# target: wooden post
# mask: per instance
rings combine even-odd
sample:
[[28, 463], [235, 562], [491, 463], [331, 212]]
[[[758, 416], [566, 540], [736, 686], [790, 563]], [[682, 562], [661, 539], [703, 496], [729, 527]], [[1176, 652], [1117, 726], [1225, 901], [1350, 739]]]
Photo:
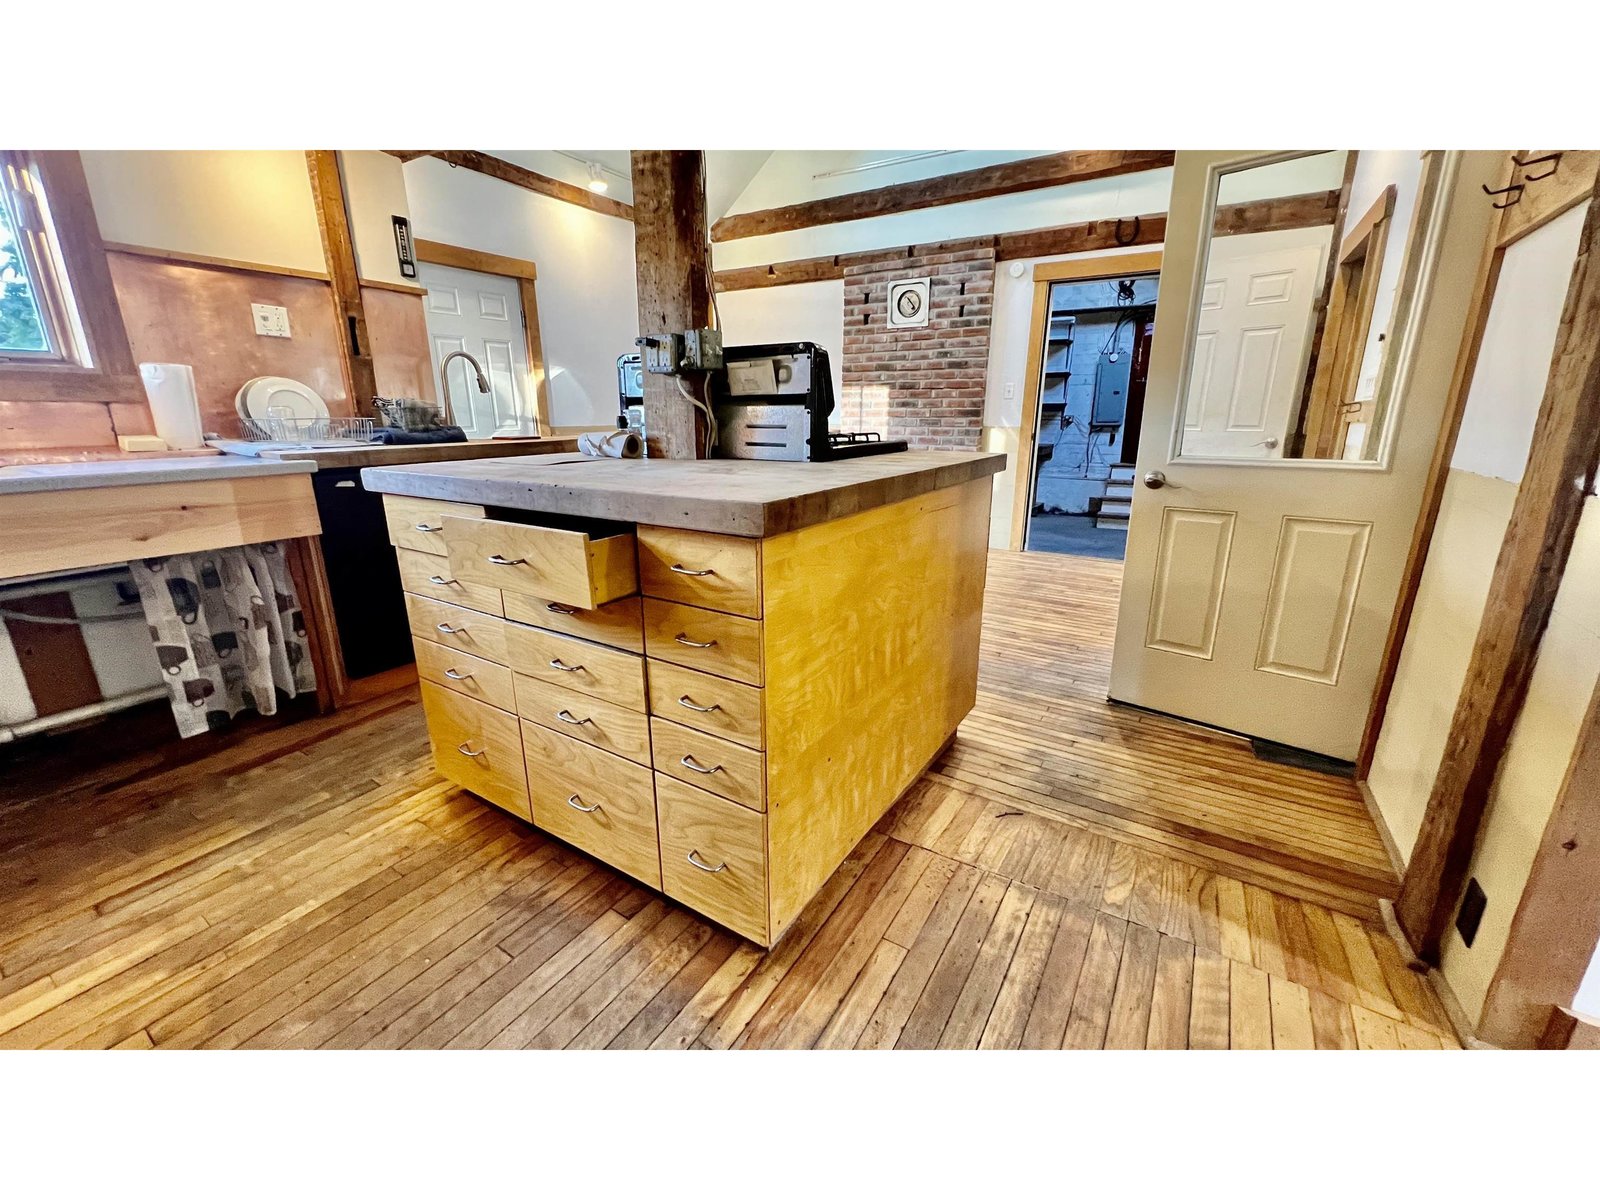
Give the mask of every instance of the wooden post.
[[[639, 331], [643, 337], [706, 327], [711, 323], [711, 296], [707, 268], [708, 249], [702, 151], [633, 151], [631, 157], [634, 204]], [[645, 423], [650, 457], [698, 458], [704, 455], [705, 436], [696, 410], [679, 394], [677, 377], [643, 374]]]
[[337, 151], [307, 150], [307, 162], [342, 345], [346, 382], [350, 389], [354, 415], [374, 416], [373, 400], [377, 387], [357, 266]]
[[1441, 940], [1454, 914], [1494, 778], [1524, 697], [1574, 538], [1584, 499], [1600, 462], [1600, 259], [1595, 242], [1600, 233], [1600, 204], [1589, 204], [1549, 374], [1523, 478], [1516, 497], [1448, 738], [1396, 905], [1397, 919], [1421, 959], [1437, 964]]

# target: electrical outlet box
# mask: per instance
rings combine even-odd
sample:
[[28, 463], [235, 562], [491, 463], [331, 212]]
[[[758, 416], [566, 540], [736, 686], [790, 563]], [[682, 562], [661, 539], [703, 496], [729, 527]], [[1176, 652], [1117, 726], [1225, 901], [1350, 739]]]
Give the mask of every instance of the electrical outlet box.
[[252, 303], [251, 308], [254, 328], [256, 333], [261, 336], [287, 338], [291, 336], [287, 307]]
[[683, 353], [681, 364], [684, 369], [699, 371], [721, 370], [724, 366], [722, 334], [717, 330], [707, 328], [687, 331], [683, 335]]
[[641, 352], [643, 367], [647, 373], [673, 375], [678, 374], [683, 348], [683, 336], [676, 333], [641, 337], [635, 340]]

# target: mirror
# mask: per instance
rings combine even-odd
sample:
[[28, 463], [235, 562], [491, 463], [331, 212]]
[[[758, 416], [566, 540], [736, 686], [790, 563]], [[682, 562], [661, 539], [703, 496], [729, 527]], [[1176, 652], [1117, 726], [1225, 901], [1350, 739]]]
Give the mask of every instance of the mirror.
[[1211, 226], [1196, 305], [1182, 415], [1179, 456], [1217, 459], [1376, 462], [1395, 409], [1390, 400], [1410, 304], [1417, 257], [1439, 177], [1432, 155], [1413, 150], [1305, 152], [1221, 172], [1215, 177]]

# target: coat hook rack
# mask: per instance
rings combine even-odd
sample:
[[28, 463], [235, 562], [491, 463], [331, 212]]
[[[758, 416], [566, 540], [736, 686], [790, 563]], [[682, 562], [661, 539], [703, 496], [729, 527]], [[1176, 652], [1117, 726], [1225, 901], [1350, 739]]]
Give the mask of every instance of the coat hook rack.
[[1525, 169], [1534, 166], [1550, 163], [1549, 169], [1538, 175], [1523, 174], [1523, 183], [1533, 182], [1547, 178], [1555, 174], [1558, 169], [1564, 151], [1555, 151], [1544, 155], [1528, 159], [1523, 159], [1513, 154], [1512, 160], [1518, 167]]
[[1503, 202], [1497, 202], [1492, 205], [1496, 209], [1506, 209], [1520, 202], [1525, 187], [1524, 183], [1514, 183], [1500, 189], [1490, 189], [1486, 184], [1482, 185], [1483, 193], [1491, 197], [1505, 195], [1510, 197]]

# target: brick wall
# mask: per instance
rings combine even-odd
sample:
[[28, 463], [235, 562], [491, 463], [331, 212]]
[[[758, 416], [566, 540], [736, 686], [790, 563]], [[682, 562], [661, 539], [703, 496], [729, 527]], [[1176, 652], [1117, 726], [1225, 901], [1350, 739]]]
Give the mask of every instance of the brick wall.
[[[913, 446], [976, 450], [980, 443], [992, 309], [995, 257], [993, 246], [967, 241], [915, 246], [846, 268], [844, 279], [843, 391], [837, 421], [839, 428], [877, 430], [889, 438], [904, 438]], [[887, 324], [887, 292], [890, 281], [927, 276], [930, 280], [929, 325], [913, 329], [890, 329]]]

